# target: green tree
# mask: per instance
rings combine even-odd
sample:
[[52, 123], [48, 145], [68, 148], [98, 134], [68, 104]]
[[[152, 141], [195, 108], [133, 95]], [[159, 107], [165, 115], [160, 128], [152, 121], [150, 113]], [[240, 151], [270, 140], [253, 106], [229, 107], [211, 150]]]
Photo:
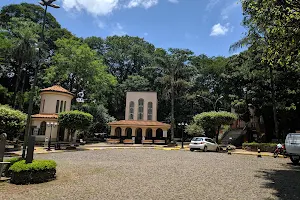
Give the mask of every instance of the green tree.
[[[111, 36], [106, 38], [105, 42], [105, 46], [104, 63], [108, 66], [110, 73], [117, 77], [118, 82], [121, 83], [130, 75], [136, 74], [140, 74], [143, 68], [151, 65], [153, 60], [153, 56], [155, 49], [154, 45], [147, 42], [143, 39], [138, 37], [122, 36]], [[96, 48], [98, 52], [102, 50], [97, 48]], [[89, 46], [93, 46], [91, 43]], [[97, 45], [99, 42], [94, 44]]]
[[221, 112], [217, 112], [213, 111], [211, 112], [205, 112], [194, 116], [194, 121], [196, 125], [201, 126], [204, 130], [206, 135], [210, 137], [216, 137], [216, 141], [218, 144], [218, 139], [220, 127], [223, 125], [229, 125], [233, 123], [237, 118], [237, 117], [235, 114], [223, 111]]
[[76, 93], [83, 91], [85, 91], [85, 97], [91, 101], [101, 101], [104, 99], [106, 100], [105, 94], [116, 82], [114, 77], [106, 71], [107, 69], [100, 59], [96, 56], [96, 52], [90, 49], [88, 45], [83, 43], [75, 38], [69, 39], [64, 38], [56, 41], [58, 49], [54, 56], [52, 57], [52, 61], [53, 65], [46, 70], [46, 74], [43, 81], [47, 84], [59, 83], [73, 92]]
[[6, 105], [0, 105], [0, 133], [6, 133], [7, 135], [9, 140], [11, 140], [24, 130], [26, 123], [26, 115], [23, 113], [17, 110], [15, 110]]
[[93, 121], [89, 127], [88, 129], [84, 130], [85, 135], [88, 136], [94, 136], [94, 133], [107, 133], [109, 129], [108, 124], [110, 122], [115, 121], [115, 118], [111, 116], [108, 114], [108, 110], [102, 105], [93, 104], [89, 103], [91, 104], [86, 104], [78, 105], [74, 106], [75, 109], [88, 113], [90, 113], [93, 117]]
[[184, 92], [183, 89], [189, 87], [189, 79], [191, 76], [193, 68], [189, 63], [190, 59], [193, 54], [190, 50], [180, 49], [171, 49], [167, 52], [161, 49], [156, 49], [156, 63], [157, 68], [161, 71], [162, 76], [157, 78], [157, 82], [159, 82], [163, 88], [162, 90], [164, 95], [165, 99], [170, 100], [171, 104], [170, 118], [171, 124], [171, 141], [174, 142], [175, 114], [175, 95], [177, 94], [179, 96]]
[[[16, 78], [14, 91], [13, 98], [13, 104], [12, 102], [13, 107], [16, 107], [17, 99], [17, 93], [19, 90], [19, 86], [21, 82], [20, 96], [22, 96], [24, 91], [24, 87], [27, 74], [28, 66], [32, 66], [36, 56], [36, 49], [38, 45], [38, 40], [39, 36], [37, 34], [38, 26], [34, 23], [25, 19], [19, 18], [11, 18], [11, 20], [8, 24], [10, 25], [11, 29], [9, 32], [11, 38], [13, 42], [12, 41], [13, 46], [11, 50], [11, 59], [14, 65], [16, 66], [14, 70]], [[24, 102], [21, 100], [19, 108], [20, 106], [21, 110]]]
[[79, 130], [84, 131], [84, 130], [89, 128], [89, 127], [93, 121], [93, 117], [91, 114], [76, 110], [72, 111], [62, 112], [59, 114], [58, 120], [59, 124], [63, 127], [68, 129], [68, 139], [69, 141], [73, 141], [73, 139], [75, 135], [76, 130]]

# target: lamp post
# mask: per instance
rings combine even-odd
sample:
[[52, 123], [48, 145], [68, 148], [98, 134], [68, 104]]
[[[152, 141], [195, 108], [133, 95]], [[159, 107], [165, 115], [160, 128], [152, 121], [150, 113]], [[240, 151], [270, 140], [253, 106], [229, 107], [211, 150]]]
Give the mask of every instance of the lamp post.
[[188, 125], [187, 123], [182, 122], [177, 124], [180, 126], [182, 126], [182, 130], [181, 141], [181, 149], [184, 149], [184, 143], [183, 139], [184, 131], [184, 127]]
[[50, 135], [48, 143], [48, 147], [47, 151], [51, 151], [51, 145], [52, 131], [53, 126], [54, 128], [58, 125], [55, 121], [55, 123], [51, 122], [52, 123], [48, 122], [47, 121], [47, 126], [51, 128], [50, 131]]
[[198, 97], [200, 97], [206, 100], [212, 104], [213, 106], [214, 111], [218, 111], [216, 109], [218, 101], [224, 97], [224, 96], [221, 95], [218, 99], [214, 102], [208, 98], [200, 95], [195, 95]]
[[218, 111], [216, 110], [217, 108], [217, 102], [224, 97], [222, 95], [215, 101], [214, 106], [214, 111]]
[[[39, 48], [38, 52], [39, 52], [38, 56], [39, 58], [34, 71], [34, 78], [30, 93], [28, 110], [27, 115], [27, 119], [25, 133], [23, 146], [22, 153], [22, 158], [25, 158], [27, 142], [29, 134], [30, 134], [31, 121], [31, 117], [33, 108], [33, 104], [34, 92], [36, 86], [37, 80], [37, 74], [39, 69], [39, 65], [41, 65], [41, 49]], [[45, 27], [47, 10], [48, 6], [49, 6], [53, 8], [60, 8], [60, 6], [52, 3], [57, 0], [42, 0], [38, 2], [40, 5], [45, 6], [45, 10], [43, 18], [42, 30], [41, 35], [41, 43], [45, 42], [44, 41], [44, 31]]]

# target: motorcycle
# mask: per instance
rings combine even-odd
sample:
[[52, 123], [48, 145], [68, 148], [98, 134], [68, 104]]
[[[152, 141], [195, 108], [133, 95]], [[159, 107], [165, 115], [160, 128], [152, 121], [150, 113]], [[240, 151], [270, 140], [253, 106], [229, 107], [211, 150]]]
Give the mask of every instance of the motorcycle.
[[278, 148], [277, 146], [274, 152], [274, 158], [277, 158], [279, 154], [280, 155], [283, 155], [285, 159], [286, 158], [287, 158], [286, 154], [286, 150], [284, 145], [282, 145], [282, 148]]

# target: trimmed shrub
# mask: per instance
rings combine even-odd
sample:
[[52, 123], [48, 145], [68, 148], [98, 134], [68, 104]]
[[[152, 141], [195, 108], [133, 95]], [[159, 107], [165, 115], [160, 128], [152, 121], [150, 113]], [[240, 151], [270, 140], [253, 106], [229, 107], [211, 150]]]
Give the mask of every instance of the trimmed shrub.
[[276, 148], [277, 144], [275, 143], [257, 143], [253, 142], [251, 143], [244, 143], [243, 142], [242, 147], [244, 150], [253, 151], [257, 151], [259, 149], [264, 152], [274, 152], [274, 151]]
[[56, 162], [51, 160], [33, 160], [33, 162], [28, 164], [25, 163], [25, 160], [21, 160], [13, 164], [9, 169], [10, 172], [11, 170], [11, 183], [18, 184], [23, 184], [40, 183], [49, 181], [55, 179], [56, 175]]
[[9, 170], [10, 167], [15, 163], [24, 159], [21, 157], [14, 157], [12, 158], [11, 158], [7, 160], [4, 161], [6, 162], [10, 162], [10, 164], [6, 165], [5, 170], [4, 168], [4, 173], [5, 177], [9, 177], [11, 176], [11, 172]]
[[[88, 128], [91, 124], [93, 121], [93, 117], [91, 114], [76, 110], [72, 111], [61, 112], [59, 115], [58, 120], [58, 121], [60, 125], [61, 126], [68, 129], [70, 131], [71, 135], [71, 139], [73, 138], [76, 130], [84, 130]], [[68, 134], [68, 139], [69, 137], [69, 132]]]

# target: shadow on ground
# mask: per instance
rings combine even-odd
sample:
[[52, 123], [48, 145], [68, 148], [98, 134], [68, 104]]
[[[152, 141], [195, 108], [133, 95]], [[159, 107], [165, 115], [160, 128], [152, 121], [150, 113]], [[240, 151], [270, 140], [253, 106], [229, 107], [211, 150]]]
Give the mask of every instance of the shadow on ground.
[[274, 170], [258, 171], [259, 175], [256, 177], [262, 178], [266, 180], [266, 183], [262, 186], [270, 189], [274, 189], [276, 192], [273, 194], [276, 196], [281, 200], [300, 200], [300, 165], [294, 165], [290, 163], [286, 164], [283, 164], [286, 169], [287, 170], [277, 169], [279, 170]]

